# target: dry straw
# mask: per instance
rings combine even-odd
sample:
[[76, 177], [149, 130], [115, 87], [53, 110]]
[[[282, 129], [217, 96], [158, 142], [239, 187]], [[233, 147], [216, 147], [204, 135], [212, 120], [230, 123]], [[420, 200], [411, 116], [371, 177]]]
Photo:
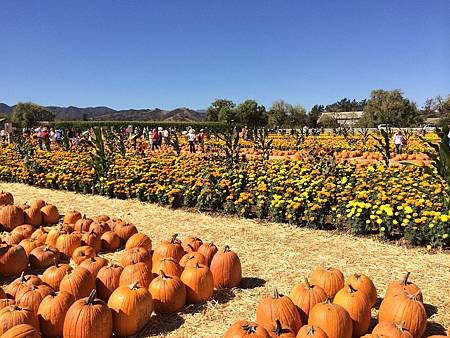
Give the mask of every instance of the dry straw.
[[[274, 285], [283, 293], [289, 293], [293, 286], [311, 273], [312, 269], [318, 265], [332, 266], [342, 270], [345, 275], [356, 272], [365, 273], [373, 279], [382, 297], [389, 282], [401, 278], [406, 271], [411, 271], [411, 280], [421, 287], [428, 312], [430, 316], [426, 336], [443, 333], [442, 329], [450, 327], [450, 254], [446, 252], [427, 253], [424, 248], [406, 248], [368, 238], [357, 238], [349, 235], [305, 229], [268, 222], [259, 222], [231, 217], [215, 216], [166, 208], [131, 200], [113, 200], [98, 196], [88, 196], [67, 192], [33, 188], [25, 185], [0, 183], [0, 190], [12, 192], [18, 203], [40, 197], [58, 206], [62, 213], [75, 209], [91, 216], [105, 214], [135, 223], [141, 231], [149, 235], [155, 245], [165, 238], [169, 238], [174, 232], [179, 233], [181, 238], [188, 235], [195, 235], [206, 241], [213, 241], [220, 246], [227, 244], [240, 255], [243, 267], [244, 280], [241, 288], [216, 293], [213, 300], [203, 305], [188, 306], [183, 312], [169, 316], [156, 316], [139, 337], [221, 337], [232, 323], [241, 319], [254, 320], [256, 306], [259, 300]], [[104, 255], [109, 259], [118, 260], [118, 253]], [[376, 309], [372, 315], [376, 319]]]

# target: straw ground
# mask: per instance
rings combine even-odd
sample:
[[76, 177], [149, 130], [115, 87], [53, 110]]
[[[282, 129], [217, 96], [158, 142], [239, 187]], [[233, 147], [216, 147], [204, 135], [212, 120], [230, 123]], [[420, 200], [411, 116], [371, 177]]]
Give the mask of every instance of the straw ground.
[[[156, 246], [163, 238], [169, 238], [174, 233], [179, 233], [180, 237], [195, 235], [206, 241], [214, 241], [219, 247], [227, 244], [239, 254], [242, 262], [244, 279], [239, 288], [233, 290], [217, 292], [212, 301], [200, 306], [189, 306], [181, 313], [169, 316], [156, 316], [139, 337], [221, 337], [234, 321], [242, 319], [254, 320], [256, 307], [260, 298], [266, 295], [274, 285], [283, 293], [289, 293], [293, 286], [311, 273], [312, 269], [319, 265], [331, 266], [341, 269], [345, 275], [356, 272], [365, 273], [373, 279], [378, 289], [379, 295], [383, 295], [389, 282], [400, 278], [407, 271], [411, 271], [411, 279], [422, 288], [429, 318], [429, 323], [426, 335], [444, 333], [444, 328], [450, 327], [450, 252], [438, 252], [428, 253], [424, 248], [406, 248], [368, 238], [359, 238], [343, 234], [297, 228], [287, 225], [206, 214], [181, 210], [174, 210], [133, 200], [113, 200], [98, 196], [88, 196], [69, 192], [40, 189], [20, 184], [0, 184], [0, 189], [14, 193], [17, 204], [40, 197], [58, 206], [61, 213], [76, 209], [90, 216], [105, 214], [135, 223], [141, 231], [150, 236]], [[117, 260], [119, 253], [105, 255], [110, 259]], [[376, 309], [372, 315], [376, 319]]]

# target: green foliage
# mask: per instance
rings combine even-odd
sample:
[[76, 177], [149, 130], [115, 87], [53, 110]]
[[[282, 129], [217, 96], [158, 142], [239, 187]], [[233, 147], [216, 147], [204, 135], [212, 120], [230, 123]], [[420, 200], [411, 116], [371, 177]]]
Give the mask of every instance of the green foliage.
[[48, 171], [35, 160], [36, 153], [36, 149], [31, 143], [28, 138], [24, 137], [20, 134], [13, 136], [13, 141], [15, 153], [18, 155], [18, 160], [22, 161], [23, 159], [24, 167], [27, 173], [27, 183], [33, 182], [33, 179], [36, 174], [46, 173]]
[[264, 160], [269, 160], [269, 158], [271, 153], [273, 138], [269, 139], [269, 135], [268, 131], [264, 128], [256, 130], [255, 137], [255, 148], [259, 150], [260, 151], [262, 155]]
[[422, 116], [414, 103], [408, 99], [403, 97], [403, 93], [399, 90], [386, 91], [381, 89], [371, 91], [371, 97], [364, 108], [363, 121], [367, 122], [367, 126], [374, 126], [378, 124], [388, 124], [399, 127], [410, 127], [415, 126], [422, 122]]
[[180, 156], [181, 152], [181, 148], [178, 136], [176, 132], [169, 132], [169, 143], [173, 148], [177, 155], [178, 156]]
[[240, 158], [239, 157], [239, 152], [241, 147], [239, 133], [234, 132], [229, 128], [224, 131], [225, 132], [215, 134], [216, 137], [224, 142], [225, 142], [225, 161], [229, 170], [233, 170], [235, 166], [239, 163]]
[[30, 102], [25, 103], [18, 103], [13, 109], [11, 120], [16, 123], [20, 124], [22, 126], [27, 127], [31, 127], [36, 125], [40, 121], [53, 121], [55, 117], [55, 114], [43, 107]]
[[325, 109], [328, 112], [347, 112], [358, 111], [362, 111], [367, 103], [365, 99], [361, 101], [356, 101], [355, 99], [351, 100], [350, 101], [348, 98], [344, 98], [336, 102], [326, 106]]
[[339, 126], [339, 124], [334, 116], [326, 115], [320, 118], [320, 124], [327, 128], [335, 128]]
[[232, 120], [236, 120], [235, 115], [234, 109], [235, 105], [231, 100], [223, 99], [216, 99], [207, 110], [207, 121], [224, 121], [228, 123]]
[[282, 100], [274, 102], [271, 107], [268, 114], [268, 122], [269, 126], [274, 127], [299, 127], [307, 125], [308, 119], [305, 109], [301, 105], [294, 106]]
[[265, 107], [257, 104], [256, 100], [246, 100], [240, 104], [235, 108], [237, 120], [242, 124], [252, 127], [261, 126], [265, 126], [267, 123], [267, 116]]
[[382, 156], [386, 167], [389, 167], [390, 161], [390, 133], [384, 130], [380, 130], [381, 136], [381, 138], [372, 134], [370, 134], [377, 142], [378, 143], [374, 145], [377, 150]]
[[313, 127], [311, 128], [316, 128], [319, 126], [318, 121], [318, 120], [321, 116], [324, 111], [325, 113], [325, 107], [322, 105], [314, 105], [308, 115], [308, 126]]

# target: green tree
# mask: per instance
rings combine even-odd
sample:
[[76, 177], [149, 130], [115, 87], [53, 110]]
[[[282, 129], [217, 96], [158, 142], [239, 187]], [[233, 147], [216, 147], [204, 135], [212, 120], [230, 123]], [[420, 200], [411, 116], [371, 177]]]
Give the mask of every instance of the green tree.
[[207, 120], [210, 121], [218, 121], [220, 120], [225, 121], [233, 119], [233, 116], [234, 112], [232, 112], [234, 109], [235, 105], [231, 100], [223, 99], [216, 99], [207, 110], [206, 114], [207, 116]]
[[268, 124], [272, 127], [283, 126], [287, 123], [288, 119], [288, 113], [290, 109], [291, 106], [286, 102], [282, 100], [278, 100], [273, 103], [269, 111], [268, 116]]
[[333, 116], [327, 115], [322, 117], [320, 123], [323, 127], [330, 128], [335, 128], [339, 126], [339, 124], [337, 120]]
[[295, 106], [290, 106], [289, 110], [288, 111], [288, 120], [289, 126], [294, 127], [302, 127], [307, 125], [308, 123], [308, 119], [305, 108], [303, 106], [297, 105]]
[[363, 120], [372, 126], [379, 124], [389, 124], [393, 126], [404, 127], [412, 127], [422, 122], [423, 118], [416, 106], [416, 104], [408, 99], [403, 97], [403, 93], [398, 89], [390, 91], [379, 89], [371, 91], [371, 96], [364, 108]]
[[336, 102], [326, 106], [325, 109], [328, 112], [344, 112], [359, 111], [363, 110], [364, 106], [368, 103], [365, 99], [361, 101], [356, 101], [355, 99], [351, 100], [347, 98], [344, 98]]
[[325, 110], [325, 107], [322, 105], [314, 105], [308, 115], [308, 126], [313, 128], [317, 128], [319, 126], [317, 121]]
[[265, 126], [267, 123], [267, 118], [266, 109], [263, 105], [258, 105], [255, 100], [250, 99], [243, 102], [236, 107], [236, 117], [239, 122], [245, 124], [249, 126]]
[[18, 103], [13, 109], [11, 119], [13, 122], [18, 123], [26, 127], [31, 127], [35, 125], [40, 121], [53, 121], [55, 117], [55, 114], [44, 107], [30, 102], [25, 103]]

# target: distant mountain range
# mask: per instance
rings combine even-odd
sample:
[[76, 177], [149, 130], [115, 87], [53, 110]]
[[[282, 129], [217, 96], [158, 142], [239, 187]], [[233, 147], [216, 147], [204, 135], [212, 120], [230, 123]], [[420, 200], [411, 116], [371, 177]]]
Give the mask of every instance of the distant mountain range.
[[[158, 108], [154, 109], [139, 109], [117, 110], [103, 106], [82, 108], [71, 106], [67, 107], [51, 106], [45, 107], [56, 114], [56, 120], [90, 120], [113, 121], [149, 121], [153, 120], [164, 121], [199, 121], [205, 119], [206, 115], [206, 110], [194, 110], [184, 107], [171, 110], [163, 110]], [[0, 115], [10, 116], [14, 107], [3, 103], [0, 103]]]

